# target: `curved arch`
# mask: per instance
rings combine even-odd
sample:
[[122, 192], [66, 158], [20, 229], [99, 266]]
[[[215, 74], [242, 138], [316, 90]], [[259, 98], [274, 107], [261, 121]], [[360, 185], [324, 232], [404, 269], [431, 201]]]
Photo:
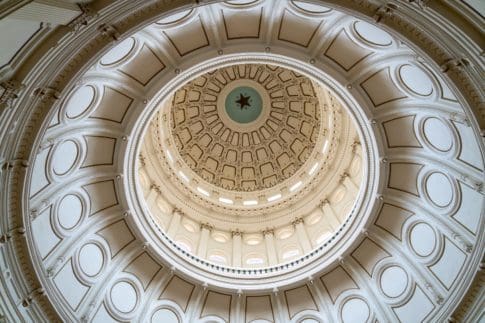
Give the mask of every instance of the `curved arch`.
[[[388, 32], [405, 38], [411, 48], [424, 55], [414, 64], [426, 64], [435, 74], [439, 65], [446, 74], [440, 76], [456, 95], [457, 101], [444, 110], [445, 103], [440, 102], [440, 112], [455, 129], [454, 138], [460, 138], [462, 147], [455, 158], [444, 162], [432, 154], [440, 152], [430, 149], [425, 151], [415, 145], [415, 138], [405, 136], [406, 131], [414, 131], [415, 127], [409, 116], [420, 111], [405, 111], [406, 106], [392, 108], [401, 115], [390, 123], [402, 134], [384, 134], [389, 112], [379, 112], [390, 100], [399, 101], [405, 88], [398, 84], [391, 89], [381, 80], [395, 81], [395, 74], [373, 74], [362, 80], [364, 69], [352, 80], [364, 82], [348, 83], [356, 96], [369, 107], [369, 115], [378, 132], [389, 141], [378, 142], [384, 170], [381, 198], [373, 214], [377, 225], [369, 226], [343, 259], [360, 288], [371, 290], [366, 281], [386, 255], [410, 243], [402, 234], [407, 218], [418, 218], [434, 223], [442, 249], [433, 264], [413, 272], [422, 276], [420, 270], [430, 271], [417, 285], [410, 300], [426, 302], [428, 314], [438, 321], [450, 315], [471, 283], [483, 249], [483, 195], [480, 188], [484, 151], [477, 125], [484, 123], [481, 117], [473, 118], [471, 107], [478, 107], [483, 98], [478, 91], [476, 72], [466, 65], [475, 58], [472, 50], [463, 51], [464, 39], [455, 46], [445, 47], [439, 43], [449, 35], [432, 35], [432, 28], [419, 28], [423, 24], [413, 14], [432, 26], [431, 14], [417, 10], [416, 4], [403, 4], [397, 8], [363, 3], [359, 6], [339, 1], [340, 9], [360, 11], [361, 17], [373, 15]], [[67, 271], [70, 259], [63, 259], [61, 249], [57, 253], [59, 257], [40, 257], [37, 251], [36, 235], [48, 243], [46, 248], [55, 248], [56, 234], [47, 235], [53, 211], [49, 206], [56, 197], [43, 193], [29, 205], [27, 193], [35, 170], [42, 169], [43, 150], [59, 143], [39, 134], [49, 127], [50, 135], [54, 137], [56, 124], [63, 124], [62, 117], [57, 116], [61, 104], [55, 98], [64, 98], [98, 57], [107, 49], [111, 37], [125, 36], [159, 18], [169, 8], [162, 5], [145, 5], [135, 14], [121, 4], [108, 10], [96, 19], [106, 19], [117, 28], [105, 27], [103, 33], [97, 33], [95, 23], [90, 23], [78, 34], [66, 35], [59, 45], [33, 66], [29, 75], [22, 80], [27, 88], [14, 99], [9, 100], [8, 120], [18, 119], [18, 127], [9, 134], [2, 133], [2, 149], [8, 161], [2, 169], [2, 178], [9, 195], [2, 195], [2, 204], [8, 215], [3, 224], [1, 241], [10, 255], [16, 255], [19, 261], [7, 257], [15, 274], [13, 278], [19, 283], [23, 303], [34, 308], [38, 320], [56, 320], [58, 315], [63, 318], [77, 319], [91, 317], [96, 311], [88, 303], [82, 304], [77, 312], [61, 306], [63, 294], [55, 290], [53, 280], [62, 278], [75, 279], [75, 274]], [[122, 193], [123, 170], [120, 161], [129, 121], [110, 111], [114, 124], [99, 132], [97, 127], [106, 126], [104, 121], [89, 120], [89, 149], [81, 162], [92, 167], [92, 172], [85, 169], [76, 177], [90, 199], [89, 223], [98, 230], [92, 233], [103, 236], [113, 255], [126, 255], [127, 259], [113, 258], [113, 273], [127, 265], [140, 250], [152, 251], [153, 247], [143, 241], [137, 243], [125, 219], [128, 207]], [[420, 165], [444, 171], [451, 163], [465, 175], [453, 174], [461, 193], [455, 208], [440, 219], [421, 199]], [[138, 70], [127, 70], [131, 76], [133, 107], [140, 107], [157, 91], [149, 85], [164, 78], [142, 78]], [[328, 292], [315, 293], [320, 304], [330, 302], [332, 293], [339, 297], [339, 287], [331, 286], [325, 278], [330, 273], [320, 272], [319, 276]], [[394, 318], [407, 311], [411, 301], [396, 311], [379, 304], [380, 316]], [[286, 49], [289, 54], [297, 52], [312, 64], [322, 64], [294, 43]], [[337, 78], [347, 82], [346, 74], [335, 65], [331, 67]], [[66, 50], [74, 54], [66, 65], [53, 66], [67, 55]], [[194, 282], [186, 276], [187, 283], [180, 283], [180, 289], [189, 291]], [[49, 179], [35, 178], [40, 193]], [[462, 51], [466, 53], [468, 60], [457, 60], [453, 57]], [[422, 108], [429, 115], [434, 113], [433, 103]], [[22, 317], [23, 310], [12, 310], [10, 317]], [[72, 238], [61, 247], [66, 249], [75, 244]], [[348, 63], [333, 55], [342, 67], [348, 67]], [[192, 55], [179, 46], [181, 57]], [[44, 269], [51, 269], [54, 279], [44, 274]], [[399, 172], [409, 175], [407, 179], [394, 176]], [[208, 57], [208, 50], [201, 50], [201, 58]], [[457, 284], [454, 278], [459, 274], [464, 278]], [[410, 253], [404, 257], [409, 263], [414, 256]], [[34, 91], [38, 84], [46, 84], [45, 88]], [[282, 50], [285, 46], [273, 46], [270, 50]], [[173, 67], [176, 60], [169, 60], [166, 66]], [[293, 40], [291, 33], [281, 38]], [[397, 214], [395, 222], [389, 219], [392, 214]], [[76, 187], [73, 181], [64, 189]], [[134, 84], [146, 82], [147, 88]], [[28, 239], [26, 244], [20, 237], [25, 235]], [[113, 81], [113, 85], [121, 85], [119, 80]], [[115, 20], [108, 15], [119, 14]], [[259, 44], [255, 49], [265, 51]], [[388, 90], [389, 97], [381, 97]], [[60, 184], [52, 180], [52, 187]], [[459, 194], [454, 194], [451, 199], [457, 199]], [[68, 296], [74, 301], [79, 296]], [[166, 81], [172, 77], [167, 72]], [[202, 293], [200, 288], [193, 293]]]

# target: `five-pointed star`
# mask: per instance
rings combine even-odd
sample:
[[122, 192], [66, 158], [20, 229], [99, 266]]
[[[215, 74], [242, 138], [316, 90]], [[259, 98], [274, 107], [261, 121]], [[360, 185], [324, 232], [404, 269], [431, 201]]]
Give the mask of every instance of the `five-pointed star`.
[[239, 104], [241, 109], [245, 108], [246, 106], [251, 107], [250, 102], [249, 104], [250, 96], [244, 96], [241, 92], [239, 99], [235, 101], [238, 105]]

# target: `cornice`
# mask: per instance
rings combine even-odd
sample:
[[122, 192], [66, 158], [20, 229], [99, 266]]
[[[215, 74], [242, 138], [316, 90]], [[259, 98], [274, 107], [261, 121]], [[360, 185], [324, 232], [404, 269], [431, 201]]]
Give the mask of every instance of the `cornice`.
[[[91, 5], [99, 12], [97, 16], [82, 22], [75, 28], [59, 27], [33, 51], [30, 57], [13, 74], [11, 81], [24, 84], [25, 88], [8, 101], [13, 113], [13, 119], [18, 120], [18, 124], [6, 140], [2, 139], [2, 143], [11, 146], [3, 152], [2, 160], [19, 160], [32, 161], [36, 154], [37, 140], [36, 135], [42, 127], [42, 123], [57, 104], [56, 93], [64, 94], [66, 89], [78, 80], [81, 73], [89, 68], [94, 60], [114, 42], [113, 36], [121, 38], [156, 19], [164, 12], [175, 8], [199, 5], [199, 1], [160, 1], [156, 2], [134, 1], [116, 2], [116, 7], [105, 1], [97, 1]], [[435, 66], [441, 66], [447, 72], [443, 75], [449, 80], [468, 103], [468, 118], [475, 129], [479, 126], [485, 129], [485, 109], [483, 105], [484, 98], [478, 80], [480, 80], [479, 70], [470, 67], [465, 61], [472, 61], [475, 54], [472, 50], [458, 46], [449, 39], [445, 42], [437, 41], [432, 29], [418, 27], [421, 18], [430, 25], [434, 25], [427, 10], [421, 11], [417, 5], [406, 14], [388, 7], [381, 7], [373, 2], [361, 1], [331, 1], [321, 2], [335, 5], [344, 10], [350, 10], [369, 20], [378, 17], [380, 24], [403, 36], [411, 46], [423, 53], [434, 62]], [[60, 321], [59, 316], [42, 293], [40, 280], [26, 243], [21, 233], [17, 232], [20, 237], [10, 239], [1, 248], [8, 250], [11, 267], [18, 288], [37, 319], [41, 321]], [[7, 235], [24, 226], [26, 231], [30, 230], [27, 226], [29, 214], [22, 202], [26, 195], [25, 180], [25, 168], [15, 167], [2, 173], [3, 187], [8, 187], [8, 192], [2, 192], [2, 205], [8, 205], [7, 216], [2, 218], [2, 235]], [[101, 21], [112, 28], [105, 28], [104, 34], [98, 29]], [[50, 91], [41, 90], [34, 94], [39, 87]], [[134, 12], [130, 11], [135, 7], [140, 9]], [[477, 243], [481, 245], [483, 239]]]

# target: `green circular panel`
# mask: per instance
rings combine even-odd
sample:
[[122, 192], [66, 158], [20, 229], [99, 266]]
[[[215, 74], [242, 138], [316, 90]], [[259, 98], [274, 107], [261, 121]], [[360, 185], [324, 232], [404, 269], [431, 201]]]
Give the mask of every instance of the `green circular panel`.
[[258, 118], [262, 111], [262, 100], [260, 95], [254, 88], [246, 86], [241, 86], [232, 90], [227, 96], [225, 102], [225, 108], [228, 115], [232, 120], [238, 123], [244, 124], [249, 123], [254, 121]]

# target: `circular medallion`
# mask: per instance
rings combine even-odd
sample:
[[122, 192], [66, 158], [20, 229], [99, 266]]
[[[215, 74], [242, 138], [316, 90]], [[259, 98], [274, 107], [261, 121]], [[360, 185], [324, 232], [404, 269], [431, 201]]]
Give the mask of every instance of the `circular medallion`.
[[247, 86], [239, 86], [231, 91], [227, 96], [225, 102], [225, 110], [230, 119], [238, 123], [245, 124], [255, 121], [261, 114], [263, 107], [262, 99], [258, 91], [251, 87]]

